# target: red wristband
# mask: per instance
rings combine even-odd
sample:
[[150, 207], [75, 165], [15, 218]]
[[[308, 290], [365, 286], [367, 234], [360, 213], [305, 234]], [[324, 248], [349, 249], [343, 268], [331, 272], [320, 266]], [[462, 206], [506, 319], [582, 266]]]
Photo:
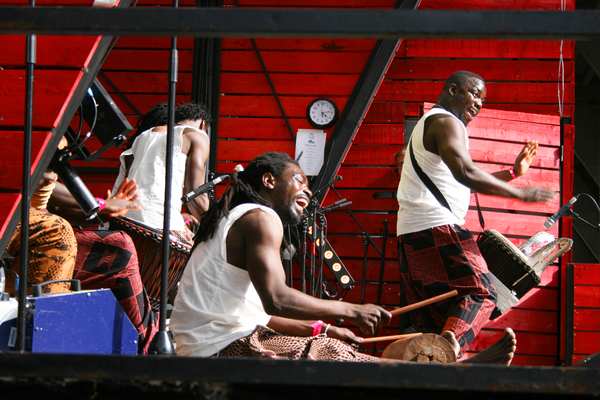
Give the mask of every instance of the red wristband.
[[316, 336], [320, 334], [322, 329], [323, 323], [323, 321], [319, 320], [310, 325], [313, 329], [313, 336]]
[[514, 169], [512, 168], [507, 171], [510, 173], [510, 174], [512, 178], [512, 179], [516, 179], [517, 177], [515, 173], [514, 174]]
[[99, 206], [98, 209], [99, 213], [100, 212], [106, 207], [106, 203], [104, 199], [100, 198], [96, 198], [97, 201]]

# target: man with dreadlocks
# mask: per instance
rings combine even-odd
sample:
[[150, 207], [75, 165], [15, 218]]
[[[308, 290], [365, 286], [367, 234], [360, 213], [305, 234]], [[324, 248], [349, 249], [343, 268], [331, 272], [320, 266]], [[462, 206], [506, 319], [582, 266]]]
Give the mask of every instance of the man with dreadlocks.
[[[125, 178], [135, 179], [139, 187], [138, 192], [140, 202], [146, 205], [146, 209], [129, 211], [126, 216], [153, 228], [162, 230], [163, 226], [165, 182], [165, 170], [168, 103], [160, 103], [152, 108], [141, 120], [137, 130], [130, 140], [126, 149], [120, 156], [121, 164], [115, 187], [116, 189]], [[206, 105], [199, 103], [183, 103], [177, 107], [175, 114], [172, 191], [170, 228], [173, 234], [186, 241], [192, 243], [192, 233], [187, 227], [181, 212], [182, 203], [180, 199], [182, 190], [188, 192], [205, 183], [205, 166], [209, 153], [209, 140], [205, 126], [212, 120]], [[186, 204], [193, 217], [199, 221], [202, 215], [208, 208], [209, 203], [207, 195], [200, 195]]]
[[[362, 339], [354, 335], [350, 330], [322, 323], [321, 319], [331, 320], [342, 318], [356, 325], [365, 333], [371, 335], [391, 318], [391, 314], [381, 307], [371, 304], [356, 304], [314, 298], [285, 285], [285, 277], [280, 255], [284, 224], [296, 225], [300, 222], [304, 207], [308, 206], [311, 193], [307, 187], [307, 178], [296, 162], [285, 153], [266, 153], [253, 159], [246, 169], [235, 176], [235, 183], [209, 210], [201, 222], [195, 245], [184, 274], [171, 318], [170, 330], [174, 332], [177, 353], [184, 356], [255, 357], [341, 361], [383, 361], [378, 358], [357, 352], [349, 343], [359, 343]], [[506, 338], [488, 349], [503, 356], [515, 349], [511, 338]]]

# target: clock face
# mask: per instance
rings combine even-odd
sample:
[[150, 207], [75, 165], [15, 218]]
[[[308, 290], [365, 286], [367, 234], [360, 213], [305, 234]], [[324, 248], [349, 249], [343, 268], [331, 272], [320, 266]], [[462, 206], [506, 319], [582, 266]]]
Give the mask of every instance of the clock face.
[[336, 105], [331, 99], [320, 98], [312, 101], [307, 110], [307, 118], [310, 124], [316, 128], [322, 129], [326, 129], [333, 126], [338, 119], [339, 113]]

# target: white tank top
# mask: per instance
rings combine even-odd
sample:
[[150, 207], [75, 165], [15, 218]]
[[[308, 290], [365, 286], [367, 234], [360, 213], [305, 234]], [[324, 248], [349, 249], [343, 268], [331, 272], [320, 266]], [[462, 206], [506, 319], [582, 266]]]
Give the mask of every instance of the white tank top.
[[[133, 155], [133, 161], [130, 167], [128, 175], [129, 179], [135, 179], [138, 186], [138, 201], [146, 206], [143, 210], [128, 210], [126, 217], [136, 220], [156, 229], [163, 230], [165, 188], [166, 154], [166, 143], [167, 131], [153, 131], [154, 128], [144, 132], [136, 138], [131, 148], [123, 152], [120, 157], [121, 164], [118, 178], [113, 189], [113, 193], [125, 178], [126, 168], [124, 160], [126, 156]], [[183, 131], [187, 128], [196, 130], [206, 135], [204, 131], [185, 125], [176, 125], [174, 131], [172, 180], [171, 185], [171, 213], [170, 230], [179, 231], [185, 231], [185, 225], [181, 212], [182, 204], [181, 199], [183, 192], [187, 155], [182, 153]]]
[[283, 236], [283, 226], [279, 217], [271, 208], [252, 203], [245, 203], [235, 207], [228, 216], [220, 221], [217, 230], [212, 238], [198, 245], [191, 255], [182, 277], [170, 323], [170, 329], [175, 335], [177, 355], [207, 357], [217, 353], [231, 343], [252, 333], [257, 325], [267, 325], [271, 318], [264, 310], [261, 299], [251, 281], [247, 271], [227, 263], [226, 238], [231, 227], [237, 220], [251, 210], [260, 209], [274, 216], [278, 220]]
[[[414, 129], [410, 139], [416, 160], [421, 168], [440, 190], [450, 206], [452, 212], [440, 204], [433, 194], [423, 183], [415, 171], [411, 161], [409, 147], [407, 147], [407, 152], [402, 169], [402, 173], [397, 193], [399, 207], [397, 223], [397, 235], [412, 233], [439, 226], [450, 224], [463, 225], [470, 201], [470, 189], [458, 182], [440, 156], [429, 151], [424, 148], [423, 140], [425, 120], [430, 116], [437, 114], [445, 114], [457, 119], [453, 114], [441, 108], [434, 107], [420, 119]], [[465, 140], [468, 151], [468, 134], [465, 126], [464, 130]]]

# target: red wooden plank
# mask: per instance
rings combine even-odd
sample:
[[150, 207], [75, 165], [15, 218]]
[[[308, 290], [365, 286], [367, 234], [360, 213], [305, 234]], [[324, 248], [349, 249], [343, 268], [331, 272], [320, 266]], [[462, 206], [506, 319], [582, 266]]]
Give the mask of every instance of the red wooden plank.
[[285, 141], [263, 140], [237, 140], [233, 141], [225, 140], [220, 140], [217, 149], [217, 159], [238, 162], [248, 162], [258, 155], [268, 151], [284, 152], [290, 154], [295, 154], [295, 144], [290, 140]]
[[[0, 140], [3, 144], [3, 149], [4, 155], [0, 160], [0, 188], [7, 190], [22, 190], [23, 160], [23, 133], [12, 131], [0, 131]], [[32, 171], [34, 170], [41, 154], [45, 149], [47, 141], [51, 137], [51, 132], [32, 131], [32, 147], [31, 151], [32, 161]]]
[[[384, 191], [364, 189], [339, 189], [335, 188], [341, 196], [349, 201], [353, 201], [350, 207], [353, 211], [360, 210], [370, 210], [391, 211], [395, 213], [398, 209], [398, 204], [395, 195], [396, 191], [393, 191], [394, 197], [392, 198], [383, 198], [375, 199], [373, 196], [374, 193], [384, 192]], [[323, 206], [326, 206], [338, 200], [338, 197], [331, 191], [330, 191], [323, 202]], [[395, 226], [389, 226], [389, 231], [395, 233]]]
[[[386, 283], [394, 283], [396, 284], [400, 282], [400, 271], [398, 265], [397, 259], [391, 259], [387, 258], [385, 262], [383, 281]], [[379, 283], [380, 264], [380, 260], [369, 259], [367, 262], [367, 279], [370, 283], [374, 282]], [[352, 259], [348, 259], [343, 261], [345, 267], [350, 271], [355, 271], [356, 276], [352, 273], [354, 280], [362, 280], [363, 272], [363, 260]], [[386, 257], [389, 257], [390, 254], [389, 247], [386, 252]]]
[[574, 288], [574, 306], [578, 308], [581, 307], [600, 308], [600, 287], [596, 286], [583, 286], [576, 285]]
[[22, 196], [18, 193], [0, 193], [0, 210], [3, 210], [2, 214], [0, 217], [0, 236], [4, 236], [6, 234], [12, 235], [12, 232], [8, 232], [6, 231], [8, 223], [12, 217], [20, 203]]
[[[309, 74], [287, 74], [275, 73], [269, 75], [279, 95], [308, 95], [328, 97], [329, 96], [341, 96], [350, 94], [359, 76], [352, 74], [341, 75], [327, 74], [329, 75]], [[268, 94], [272, 93], [271, 89], [263, 73], [237, 73], [225, 72], [221, 74], [220, 87], [220, 91], [224, 93], [241, 94]], [[565, 98], [565, 102], [569, 102]]]
[[385, 124], [392, 123], [404, 123], [404, 103], [400, 102], [393, 102], [373, 101], [371, 104], [363, 122], [366, 123], [381, 123]]
[[554, 367], [557, 363], [557, 359], [556, 355], [552, 356], [543, 356], [521, 355], [515, 355], [511, 364], [513, 366], [541, 366]]
[[578, 354], [589, 355], [594, 353], [600, 350], [600, 332], [575, 332], [573, 335], [573, 350], [574, 354]]
[[[486, 212], [484, 216], [486, 223], [486, 229], [495, 229], [505, 236], [514, 235], [529, 237], [542, 230], [542, 225], [546, 218], [542, 216], [521, 214], [516, 219], [514, 214], [494, 212]], [[347, 234], [359, 234], [362, 232], [351, 217], [345, 213], [335, 211], [327, 214], [328, 226], [328, 231], [332, 234], [338, 233]], [[395, 223], [396, 219], [396, 214], [375, 214], [361, 213], [356, 216], [365, 230], [371, 233], [378, 232], [382, 222], [387, 219], [389, 223]], [[464, 226], [474, 232], [481, 232], [478, 216], [476, 212], [469, 211], [466, 218], [466, 222]], [[557, 229], [548, 230], [556, 236]]]
[[[138, 93], [161, 94], [167, 95], [168, 91], [168, 73], [150, 72], [134, 72], [106, 71], [106, 76], [124, 93]], [[179, 94], [187, 94], [191, 93], [191, 89], [192, 77], [191, 73], [183, 72], [178, 74], [178, 80], [176, 89]], [[105, 88], [112, 87], [99, 75], [99, 79]]]
[[[529, 123], [559, 126], [560, 124], [560, 118], [555, 116], [523, 112], [507, 111], [493, 109], [483, 108], [478, 115], [478, 120], [484, 120], [486, 119], [508, 121], [514, 121], [524, 123]], [[424, 110], [430, 110], [435, 104], [433, 103], [424, 103]], [[469, 125], [479, 126], [473, 122], [473, 123]]]
[[[487, 102], [493, 103], [514, 102], [516, 98], [521, 103], [553, 104], [557, 102], [557, 83], [529, 82], [514, 82], [510, 84], [491, 82], [487, 82]], [[378, 91], [376, 99], [380, 100], [403, 101], [426, 101], [435, 102], [443, 87], [443, 82], [411, 81], [406, 82], [385, 80]], [[573, 103], [574, 99], [571, 90], [565, 90], [564, 102], [567, 104]]]
[[[220, 98], [219, 116], [225, 116], [248, 117], [281, 117], [282, 115], [275, 99], [271, 93], [264, 95], [238, 95], [224, 94]], [[299, 96], [280, 96], [280, 100], [284, 110], [288, 118], [301, 118], [306, 120], [306, 111], [308, 106], [315, 97]], [[327, 96], [335, 102], [341, 112], [345, 106], [347, 101], [347, 97], [333, 96]]]
[[[286, 48], [286, 51], [261, 51], [261, 57], [269, 73], [324, 73], [335, 74], [344, 73], [357, 74], [361, 73], [371, 52], [330, 52], [290, 51]], [[263, 70], [256, 54], [252, 49], [247, 51], [222, 51], [221, 72], [262, 72]]]
[[[36, 67], [83, 68], [87, 60], [91, 50], [94, 49], [98, 38], [91, 36], [62, 36], [40, 35], [37, 39]], [[0, 46], [3, 50], [1, 57], [1, 62], [3, 67], [19, 67], [24, 68], [25, 64], [25, 57], [26, 37], [21, 35], [0, 35]]]
[[[486, 229], [494, 229], [506, 236], [515, 235], [530, 237], [543, 229], [542, 224], [548, 218], [544, 216], [520, 214], [517, 215], [509, 213], [494, 212], [484, 211], [485, 225]], [[474, 232], [480, 232], [481, 230], [477, 213], [475, 210], [469, 210], [465, 219], [466, 222], [464, 226]], [[548, 231], [556, 237], [558, 234], [558, 228], [555, 226]]]
[[532, 289], [522, 297], [515, 307], [522, 309], [528, 309], [552, 311], [558, 311], [558, 290], [552, 288], [538, 287]]
[[[517, 340], [517, 345], [516, 354], [525, 354], [543, 356], [555, 356], [557, 351], [557, 336], [550, 334], [544, 334], [525, 332], [515, 332]], [[503, 334], [503, 330], [490, 330], [482, 329], [469, 348], [469, 351], [480, 351], [491, 346], [501, 338]]]
[[375, 124], [367, 123], [365, 119], [354, 139], [352, 144], [388, 144], [399, 145], [399, 148], [404, 146], [404, 124]]
[[540, 146], [553, 146], [554, 148], [543, 150], [546, 155], [550, 157], [556, 157], [556, 155], [547, 154], [555, 151], [556, 147], [560, 145], [560, 129], [558, 126], [512, 121], [504, 121], [496, 119], [486, 118], [476, 119], [469, 126], [469, 137], [473, 139], [482, 138], [497, 139], [516, 142], [523, 144], [531, 140], [537, 140]]
[[592, 285], [595, 286], [600, 285], [600, 264], [593, 264], [575, 263], [574, 266], [574, 284], [578, 286]]
[[355, 165], [368, 165], [387, 166], [389, 167], [395, 163], [395, 154], [404, 147], [402, 146], [391, 146], [386, 144], [376, 145], [359, 145], [353, 144], [344, 160], [344, 166]]
[[[136, 71], [148, 71], [167, 72], [169, 68], [170, 54], [170, 49], [113, 49], [102, 66], [104, 72], [111, 70]], [[178, 48], [178, 72], [192, 72], [193, 66], [193, 54], [191, 49], [185, 50]]]
[[[33, 114], [33, 127], [40, 129], [56, 127], [68, 100], [72, 94], [72, 89], [80, 78], [82, 72], [74, 70], [69, 71], [37, 70], [35, 74]], [[25, 81], [25, 70], [0, 70], [0, 127], [22, 127], [24, 123]]]
[[[264, 38], [256, 38], [255, 40], [258, 50], [286, 50], [293, 49], [299, 51], [324, 51], [333, 52], [356, 51], [371, 51], [377, 41], [369, 39], [320, 39], [302, 38], [286, 39]], [[253, 49], [252, 45], [249, 39], [245, 38], [222, 38], [222, 49], [232, 49], [249, 50]]]
[[[525, 212], [542, 212], [550, 214], [555, 212], [561, 206], [557, 195], [549, 204], [539, 203], [525, 203], [519, 200], [499, 197], [482, 195], [480, 193], [479, 198], [481, 206], [487, 208], [510, 211], [517, 210]], [[476, 201], [474, 196], [471, 196], [470, 205], [471, 210], [476, 210]], [[483, 211], [484, 217], [487, 211]]]
[[[484, 2], [476, 0], [422, 0], [418, 9], [453, 9], [501, 10], [561, 10], [560, 2], [556, 0], [497, 0]], [[565, 10], [575, 9], [575, 0], [569, 0], [565, 2]]]
[[397, 189], [398, 180], [394, 174], [397, 174], [392, 168], [388, 167], [366, 168], [368, 167], [348, 167], [342, 166], [338, 172], [338, 174], [343, 176], [344, 180], [340, 187], [357, 188], [386, 189]]
[[[332, 235], [327, 236], [328, 241], [336, 252], [342, 259], [349, 258], [360, 258], [364, 257], [364, 248], [362, 238], [354, 236], [352, 237]], [[393, 258], [397, 258], [397, 238], [388, 238], [386, 257]], [[369, 258], [378, 259], [380, 258], [379, 253], [370, 246], [369, 246], [367, 254]], [[382, 239], [378, 237], [371, 237], [380, 250], [382, 247]]]
[[557, 312], [551, 311], [528, 310], [513, 308], [497, 318], [488, 322], [484, 327], [488, 329], [498, 329], [503, 330], [508, 327], [512, 328], [515, 331], [521, 331], [556, 334], [558, 333], [558, 319]]
[[[559, 172], [555, 170], [547, 170], [535, 168], [531, 168], [524, 176], [514, 180], [509, 183], [516, 186], [530, 186], [534, 185], [547, 187], [558, 191], [560, 187], [559, 182]], [[489, 164], [475, 162], [476, 166], [489, 173], [497, 172], [508, 168], [505, 165]]]
[[[142, 94], [138, 94], [128, 93], [126, 96], [136, 107], [143, 115], [149, 111], [151, 107], [164, 101], [168, 101], [168, 96], [166, 93], [162, 94], [154, 94], [150, 93]], [[102, 83], [104, 87], [110, 95], [112, 99], [124, 115], [134, 117], [136, 122], [139, 117], [135, 111], [126, 103], [122, 97], [113, 90], [111, 86], [107, 84], [103, 81]], [[176, 97], [176, 103], [191, 102], [191, 94], [184, 94], [178, 93]], [[216, 111], [211, 110], [214, 118], [217, 114]], [[135, 126], [135, 122], [134, 124], [131, 126]]]
[[[507, 100], [507, 102], [501, 103], [492, 103], [486, 102], [482, 111], [485, 110], [497, 110], [535, 114], [555, 117], [560, 118], [558, 104], [514, 104]], [[419, 116], [418, 110], [422, 103], [423, 102], [406, 102], [407, 115], [416, 116]], [[563, 108], [563, 115], [572, 115], [573, 106], [569, 104], [565, 104]], [[473, 123], [478, 120], [476, 118]]]
[[[402, 59], [396, 58], [385, 75], [385, 79], [430, 80], [440, 80], [445, 81], [454, 71], [467, 70], [479, 74], [487, 81], [505, 81], [508, 86], [514, 81], [540, 81], [559, 82], [559, 72], [557, 66], [557, 61], [517, 60], [481, 59], [447, 59], [442, 62], [438, 59]], [[574, 78], [574, 61], [565, 63], [564, 77], [566, 82], [572, 82]]]
[[[219, 138], [227, 138], [252, 137], [258, 139], [291, 139], [291, 136], [283, 118], [219, 118]], [[308, 129], [306, 119], [288, 118], [294, 134], [301, 128]]]
[[[596, 309], [583, 309], [575, 308], [574, 311], [573, 329], [576, 331], [591, 331], [600, 332], [600, 310]], [[598, 302], [598, 306], [600, 306], [600, 302]]]
[[[457, 39], [418, 39], [406, 41], [406, 56], [412, 58], [426, 57], [431, 58], [485, 58], [518, 59], [522, 60], [531, 59], [558, 59], [560, 55], [560, 41], [515, 40]], [[568, 60], [573, 59], [573, 41], [564, 41], [563, 46], [563, 59]]]
[[[391, 168], [393, 161], [393, 157], [388, 162], [387, 167], [352, 167], [343, 165], [337, 173], [344, 176], [345, 180], [340, 187], [356, 188], [389, 189], [396, 189], [398, 182], [395, 170]], [[543, 185], [550, 188], [554, 188], [558, 189], [558, 172], [537, 169], [533, 169], [526, 175], [512, 183], [517, 186], [530, 185]], [[476, 163], [477, 166], [487, 172], [497, 172], [507, 167], [493, 164], [488, 164]], [[549, 212], [553, 207], [547, 207]]]
[[[501, 163], [512, 165], [523, 148], [523, 144], [506, 143], [495, 141], [485, 140], [474, 138], [469, 139], [469, 153], [474, 161]], [[560, 165], [560, 149], [553, 147], [544, 147], [538, 147], [537, 155], [533, 161], [532, 166], [537, 167], [558, 169]]]

